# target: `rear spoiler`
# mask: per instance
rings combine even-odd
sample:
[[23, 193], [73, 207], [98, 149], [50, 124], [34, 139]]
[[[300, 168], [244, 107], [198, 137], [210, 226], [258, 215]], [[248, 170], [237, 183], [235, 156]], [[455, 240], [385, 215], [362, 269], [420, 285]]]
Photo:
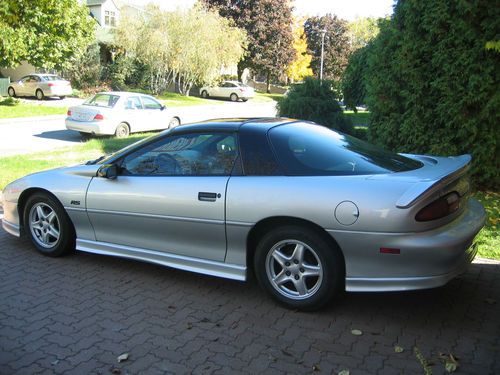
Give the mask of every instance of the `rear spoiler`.
[[[467, 173], [470, 168], [471, 156], [467, 154], [456, 157], [456, 164], [454, 164], [451, 173], [445, 173], [436, 179], [428, 181], [422, 181], [417, 183], [407, 190], [399, 199], [396, 203], [396, 207], [401, 208], [408, 208], [425, 199], [441, 188], [446, 186], [453, 181], [457, 179], [461, 176]], [[464, 195], [469, 189], [469, 185], [466, 183], [458, 186], [459, 190], [459, 194]]]

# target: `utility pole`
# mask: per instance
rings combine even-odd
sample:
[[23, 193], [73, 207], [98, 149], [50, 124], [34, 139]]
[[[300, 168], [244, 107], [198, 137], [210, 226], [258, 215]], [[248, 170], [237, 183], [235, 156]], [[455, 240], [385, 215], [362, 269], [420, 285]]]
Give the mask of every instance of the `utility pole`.
[[325, 36], [327, 32], [327, 30], [321, 30], [322, 41], [321, 44], [321, 53], [320, 78], [320, 82], [322, 81], [323, 77], [323, 70], [324, 52], [324, 44]]

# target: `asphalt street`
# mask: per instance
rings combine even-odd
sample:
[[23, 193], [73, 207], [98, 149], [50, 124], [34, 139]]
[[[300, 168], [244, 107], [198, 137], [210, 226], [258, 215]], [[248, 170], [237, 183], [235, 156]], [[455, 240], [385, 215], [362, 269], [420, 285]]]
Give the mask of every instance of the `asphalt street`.
[[[10, 119], [0, 120], [0, 157], [48, 150], [75, 145], [83, 142], [78, 132], [67, 130], [64, 123], [65, 114], [56, 116], [47, 116], [32, 118]], [[249, 101], [245, 103], [239, 102], [235, 103], [229, 102], [223, 104], [213, 105], [193, 106], [172, 108], [174, 114], [180, 116], [182, 124], [218, 118], [251, 117], [272, 117], [276, 115], [275, 102], [256, 103]], [[78, 100], [72, 99], [67, 99], [63, 101], [43, 103], [46, 105], [64, 105], [68, 106], [78, 104]]]

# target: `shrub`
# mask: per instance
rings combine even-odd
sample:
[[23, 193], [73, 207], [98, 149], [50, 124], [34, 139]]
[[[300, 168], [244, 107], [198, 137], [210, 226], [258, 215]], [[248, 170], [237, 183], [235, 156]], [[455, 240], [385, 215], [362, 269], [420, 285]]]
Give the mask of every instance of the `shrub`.
[[345, 118], [339, 105], [337, 100], [338, 98], [331, 81], [324, 80], [321, 82], [316, 79], [309, 77], [305, 79], [304, 83], [292, 85], [288, 93], [277, 105], [279, 115], [304, 120], [312, 121], [330, 128], [336, 129], [349, 134], [353, 134], [353, 127], [349, 120]]
[[19, 104], [20, 102], [19, 100], [12, 97], [2, 98], [0, 95], [0, 105], [3, 106], [15, 106]]
[[493, 7], [488, 1], [470, 1], [400, 0], [397, 4], [392, 19], [381, 25], [381, 32], [375, 40], [368, 58], [368, 70], [366, 78], [367, 102], [371, 112], [370, 136], [373, 141], [400, 152], [451, 155], [471, 153], [473, 157], [472, 172], [473, 181], [481, 187], [496, 188], [500, 185], [499, 151], [500, 95], [500, 52], [485, 48], [488, 41], [498, 39], [498, 7]]
[[86, 51], [76, 58], [72, 65], [65, 70], [64, 74], [71, 82], [73, 87], [80, 89], [85, 89], [96, 86], [100, 84], [102, 69], [100, 58], [100, 49], [99, 44], [95, 43], [87, 47]]

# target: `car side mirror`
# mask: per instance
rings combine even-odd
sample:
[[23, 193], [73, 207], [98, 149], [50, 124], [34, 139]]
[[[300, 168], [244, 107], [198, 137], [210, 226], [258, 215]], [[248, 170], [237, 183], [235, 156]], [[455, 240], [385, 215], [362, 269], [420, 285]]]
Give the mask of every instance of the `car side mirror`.
[[107, 164], [102, 166], [101, 166], [97, 172], [97, 176], [99, 177], [106, 178], [112, 180], [116, 179], [118, 175], [118, 168], [116, 164]]
[[164, 105], [161, 106], [161, 111], [165, 110], [166, 108], [166, 106]]

